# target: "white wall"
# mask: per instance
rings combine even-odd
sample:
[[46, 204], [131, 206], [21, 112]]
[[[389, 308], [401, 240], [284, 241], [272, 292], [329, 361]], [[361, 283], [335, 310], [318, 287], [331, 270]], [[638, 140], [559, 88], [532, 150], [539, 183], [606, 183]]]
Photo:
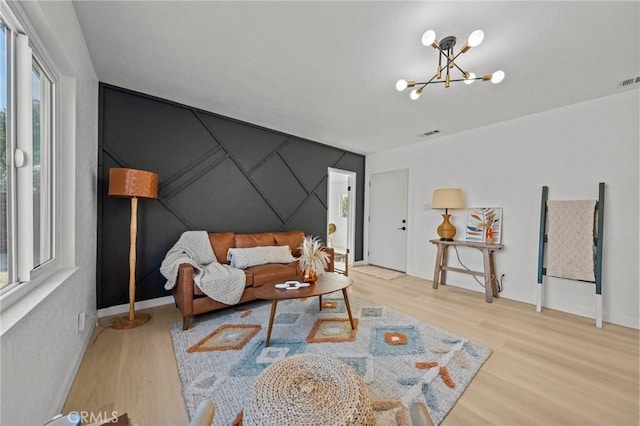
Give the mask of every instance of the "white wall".
[[[606, 182], [603, 270], [603, 320], [639, 329], [639, 143], [640, 91], [633, 90], [440, 138], [407, 147], [366, 156], [367, 181], [371, 174], [409, 167], [409, 223], [413, 224], [408, 244], [408, 274], [432, 280], [436, 247], [428, 241], [437, 237], [436, 231], [442, 212], [429, 208], [433, 189], [445, 187], [461, 187], [468, 207], [503, 207], [503, 251], [496, 254], [497, 275], [506, 274], [504, 290], [499, 296], [535, 304], [541, 186], [549, 186], [549, 200], [598, 199], [598, 182]], [[594, 318], [594, 284], [545, 277], [544, 306]], [[448, 283], [473, 290], [484, 291], [471, 276], [450, 272], [446, 275]], [[460, 249], [462, 262], [472, 269], [483, 270], [479, 251]], [[464, 239], [465, 211], [450, 211], [458, 231], [456, 239]], [[456, 263], [455, 252], [450, 252], [449, 264]], [[478, 296], [478, 303], [484, 303], [484, 297]]]
[[[59, 72], [62, 76], [61, 87], [63, 94], [60, 105], [63, 121], [60, 140], [61, 164], [57, 174], [62, 208], [59, 213], [62, 218], [58, 237], [61, 243], [59, 254], [64, 268], [61, 273], [38, 286], [37, 290], [2, 311], [3, 323], [6, 315], [16, 319], [15, 323], [3, 324], [0, 353], [1, 359], [1, 404], [0, 425], [42, 425], [61, 409], [87, 345], [96, 315], [95, 279], [96, 239], [96, 221], [98, 82], [72, 4], [68, 2], [24, 2], [11, 7], [29, 19]], [[88, 314], [87, 328], [81, 334], [78, 330], [78, 315], [82, 310]]]

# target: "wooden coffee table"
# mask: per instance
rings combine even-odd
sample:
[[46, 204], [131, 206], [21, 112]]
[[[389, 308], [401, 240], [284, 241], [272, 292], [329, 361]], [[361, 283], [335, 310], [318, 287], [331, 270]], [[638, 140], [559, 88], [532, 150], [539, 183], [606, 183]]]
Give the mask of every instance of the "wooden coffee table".
[[258, 299], [271, 300], [272, 303], [266, 341], [264, 345], [269, 347], [272, 328], [277, 306], [278, 300], [296, 299], [319, 296], [319, 308], [322, 309], [322, 295], [341, 290], [343, 295], [349, 318], [352, 330], [355, 328], [348, 297], [347, 288], [353, 284], [352, 278], [336, 273], [328, 273], [319, 277], [317, 281], [309, 286], [300, 288], [295, 290], [279, 289], [271, 285], [262, 286], [257, 288], [254, 294]]

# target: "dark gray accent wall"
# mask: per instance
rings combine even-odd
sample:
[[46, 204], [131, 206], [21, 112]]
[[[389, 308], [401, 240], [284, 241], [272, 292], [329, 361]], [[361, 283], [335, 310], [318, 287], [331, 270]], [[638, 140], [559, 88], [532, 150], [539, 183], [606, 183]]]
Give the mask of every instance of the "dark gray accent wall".
[[249, 233], [300, 229], [311, 235], [325, 236], [327, 209], [327, 167], [356, 171], [358, 178], [356, 220], [355, 260], [361, 260], [363, 248], [364, 178], [365, 157], [361, 155], [165, 100], [101, 83], [99, 104], [98, 237], [97, 287], [98, 309], [128, 303], [130, 200], [108, 196], [108, 177], [110, 167], [125, 167], [151, 171], [159, 174], [159, 200], [139, 200], [137, 252], [137, 301], [165, 296], [171, 293], [164, 290], [164, 279], [158, 270], [164, 256], [185, 230]]

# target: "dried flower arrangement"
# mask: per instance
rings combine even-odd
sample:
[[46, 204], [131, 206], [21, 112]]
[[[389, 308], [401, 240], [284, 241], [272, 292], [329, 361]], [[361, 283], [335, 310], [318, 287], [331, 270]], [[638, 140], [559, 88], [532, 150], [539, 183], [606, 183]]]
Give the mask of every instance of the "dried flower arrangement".
[[299, 258], [299, 266], [303, 274], [303, 282], [314, 282], [319, 275], [323, 275], [328, 264], [330, 256], [323, 248], [322, 241], [316, 236], [305, 236], [300, 247], [301, 254]]

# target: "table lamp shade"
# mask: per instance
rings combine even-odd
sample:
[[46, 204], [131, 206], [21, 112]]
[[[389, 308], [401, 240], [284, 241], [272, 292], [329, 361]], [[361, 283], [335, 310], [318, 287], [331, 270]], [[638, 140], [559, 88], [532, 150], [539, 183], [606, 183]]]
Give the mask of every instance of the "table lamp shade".
[[464, 208], [464, 199], [461, 189], [452, 188], [434, 189], [432, 200], [432, 209], [445, 209], [445, 214], [442, 215], [443, 221], [437, 230], [441, 240], [452, 241], [456, 233], [456, 228], [450, 221], [450, 215], [448, 213], [448, 209], [459, 209]]
[[432, 200], [432, 209], [457, 209], [464, 208], [464, 201], [463, 194], [461, 189], [451, 188], [446, 188], [444, 189], [438, 189], [434, 190]]
[[109, 172], [109, 196], [124, 197], [133, 197], [153, 199], [158, 199], [158, 174], [146, 171], [126, 168], [111, 168]]

